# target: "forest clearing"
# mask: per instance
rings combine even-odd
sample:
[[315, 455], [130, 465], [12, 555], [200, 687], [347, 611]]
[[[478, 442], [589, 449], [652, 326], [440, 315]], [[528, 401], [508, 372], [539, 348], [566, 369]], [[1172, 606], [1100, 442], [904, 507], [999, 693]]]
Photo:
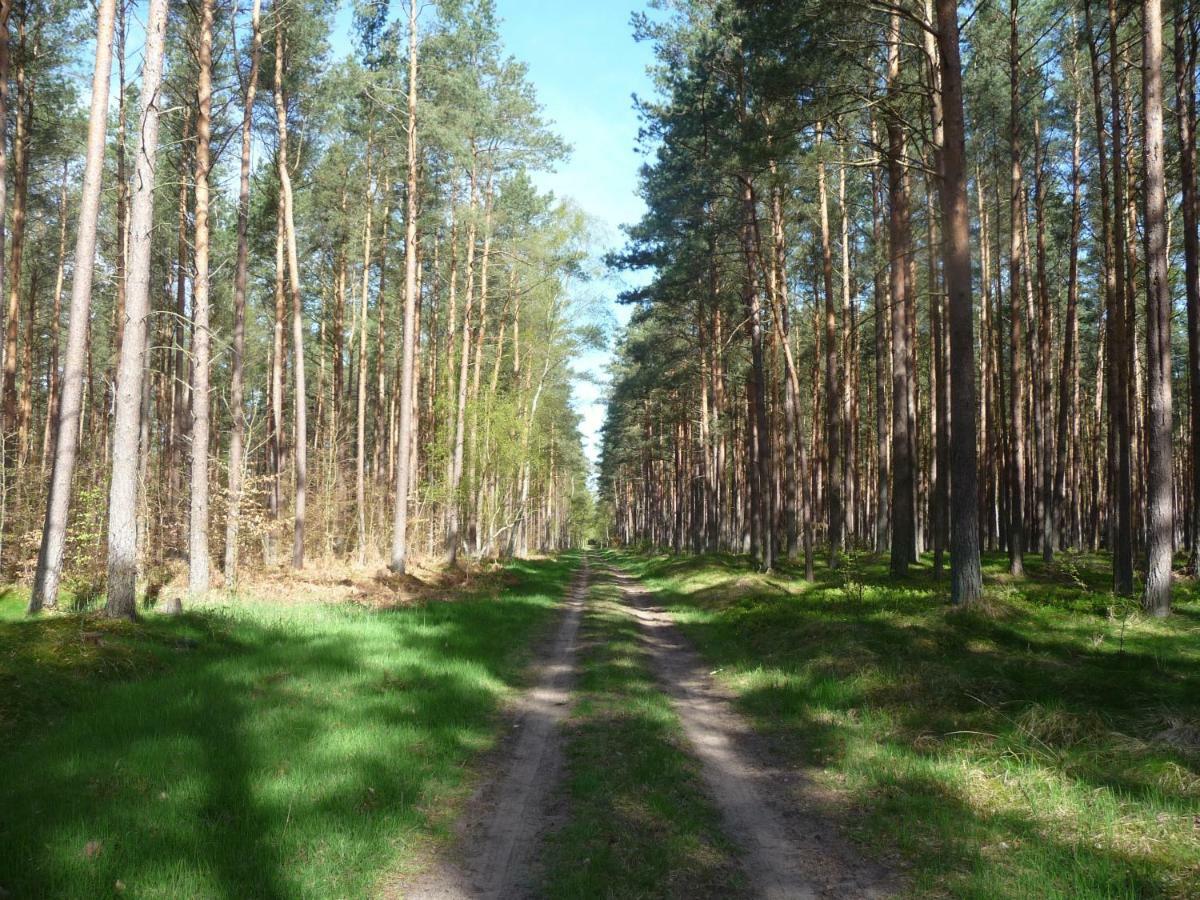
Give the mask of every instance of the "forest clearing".
[[1184, 0], [625, 0], [611, 4], [493, 0], [0, 0], [0, 898], [344, 898], [1200, 898], [1200, 230], [1196, 146], [1200, 5]]

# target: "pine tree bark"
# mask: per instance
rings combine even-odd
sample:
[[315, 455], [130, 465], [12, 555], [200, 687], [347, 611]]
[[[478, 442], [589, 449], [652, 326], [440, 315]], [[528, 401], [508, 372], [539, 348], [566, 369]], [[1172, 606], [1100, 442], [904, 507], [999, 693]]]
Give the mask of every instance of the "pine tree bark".
[[[841, 443], [841, 401], [842, 379], [839, 370], [838, 350], [840, 343], [837, 332], [837, 307], [834, 293], [832, 252], [829, 221], [825, 163], [820, 159], [817, 164], [818, 196], [824, 303], [824, 359], [825, 383], [824, 410], [826, 425], [826, 453], [827, 528], [830, 568], [837, 568], [843, 541], [842, 528], [844, 515], [842, 481], [843, 469]], [[822, 124], [818, 123], [817, 145], [819, 154], [823, 139]]]
[[1022, 221], [1024, 217], [1021, 132], [1019, 16], [1019, 0], [1010, 0], [1010, 32], [1009, 55], [1010, 95], [1009, 145], [1011, 166], [1010, 199], [1009, 289], [1011, 332], [1010, 435], [1009, 458], [1009, 567], [1011, 576], [1024, 576], [1026, 475], [1026, 446], [1025, 423], [1027, 385], [1024, 326], [1026, 318], [1021, 297], [1023, 246], [1023, 232]]
[[[9, 80], [11, 57], [11, 46], [10, 24], [13, 0], [0, 0], [0, 122], [8, 122]], [[6, 229], [8, 196], [7, 191], [7, 180], [8, 158], [7, 141], [0, 134], [0, 296], [3, 295], [6, 274], [5, 257]]]
[[43, 607], [56, 605], [70, 508], [70, 496], [79, 440], [79, 427], [90, 308], [103, 170], [116, 0], [100, 0], [97, 11], [97, 40], [87, 138], [87, 151], [80, 203], [80, 215], [75, 253], [70, 313], [57, 443], [47, 502], [47, 509], [35, 578], [28, 609], [31, 614], [39, 612]]
[[1143, 0], [1143, 86], [1144, 230], [1147, 302], [1147, 432], [1148, 456], [1147, 479], [1147, 568], [1143, 606], [1149, 614], [1161, 617], [1170, 614], [1172, 563], [1174, 543], [1174, 513], [1172, 428], [1171, 302], [1168, 273], [1167, 219], [1164, 162], [1162, 59], [1163, 51], [1161, 0]]
[[19, 427], [17, 378], [21, 286], [27, 217], [31, 112], [30, 85], [27, 68], [26, 23], [27, 10], [22, 6], [18, 21], [18, 38], [19, 48], [15, 78], [16, 85], [15, 122], [13, 138], [13, 185], [14, 193], [11, 220], [11, 240], [9, 264], [7, 270], [8, 284], [2, 378], [2, 424], [3, 460], [6, 471], [12, 467], [17, 457], [17, 434]]
[[[1071, 446], [1077, 443], [1070, 428], [1078, 413], [1076, 406], [1079, 325], [1078, 317], [1079, 269], [1079, 239], [1082, 215], [1081, 204], [1081, 129], [1082, 101], [1076, 85], [1074, 103], [1072, 142], [1071, 190], [1071, 211], [1068, 262], [1067, 304], [1064, 325], [1064, 344], [1059, 386], [1056, 451], [1053, 498], [1054, 515], [1051, 524], [1057, 533], [1059, 544], [1065, 546], [1077, 539], [1068, 528], [1068, 511], [1067, 480]], [[1073, 65], [1073, 80], [1077, 73], [1077, 65]]]
[[159, 124], [159, 94], [163, 62], [168, 0], [154, 0], [148, 9], [136, 157], [129, 226], [129, 251], [124, 315], [128, 318], [120, 348], [115, 395], [112, 466], [109, 496], [107, 599], [105, 613], [108, 617], [133, 619], [136, 615], [136, 590], [138, 555], [138, 521], [142, 418], [149, 415], [148, 404], [143, 407], [144, 384], [148, 350], [147, 323], [150, 312], [150, 276], [153, 236], [153, 208]]
[[406, 569], [408, 554], [408, 507], [410, 484], [411, 441], [413, 434], [413, 384], [417, 343], [415, 335], [418, 243], [417, 239], [418, 137], [417, 125], [418, 67], [417, 0], [409, 0], [408, 114], [407, 145], [405, 272], [404, 327], [402, 340], [401, 383], [392, 543], [390, 569], [402, 575]]
[[942, 156], [942, 207], [946, 239], [944, 273], [946, 283], [951, 372], [950, 505], [951, 602], [966, 606], [982, 596], [979, 538], [976, 382], [974, 347], [969, 208], [966, 171], [965, 131], [956, 0], [937, 0], [938, 44], [942, 74], [944, 146]]
[[[210, 239], [209, 218], [210, 196], [209, 178], [212, 117], [212, 34], [215, 0], [200, 0], [195, 169], [194, 184], [194, 244], [195, 272], [193, 288], [192, 388], [190, 466], [189, 566], [188, 591], [192, 597], [204, 596], [210, 585], [209, 530], [209, 471], [210, 387]], [[168, 611], [179, 612], [177, 599]]]
[[365, 565], [367, 557], [366, 495], [365, 483], [366, 447], [367, 336], [369, 281], [371, 257], [372, 217], [374, 194], [372, 181], [370, 147], [368, 147], [366, 180], [367, 184], [364, 233], [363, 269], [360, 298], [358, 346], [359, 362], [357, 376], [356, 407], [356, 503], [357, 549], [359, 565]]
[[462, 326], [461, 349], [457, 379], [454, 426], [447, 492], [448, 513], [447, 522], [446, 549], [450, 565], [456, 565], [461, 539], [460, 530], [461, 526], [460, 501], [459, 494], [463, 469], [465, 445], [466, 412], [468, 393], [469, 355], [471, 344], [471, 320], [474, 296], [473, 279], [473, 262], [475, 238], [474, 218], [476, 203], [476, 174], [473, 166], [470, 181], [470, 197], [469, 214], [471, 218], [467, 232], [467, 277]]
[[[50, 325], [46, 402], [47, 406], [42, 445], [41, 466], [44, 474], [50, 463], [50, 459], [56, 437], [56, 427], [60, 388], [60, 361], [59, 354], [61, 310], [64, 285], [67, 244], [69, 165], [64, 160], [60, 188], [58, 213], [59, 219], [59, 237], [55, 284]], [[0, 256], [2, 256], [2, 228], [0, 228]], [[3, 175], [2, 166], [0, 166], [0, 181]], [[0, 216], [2, 216], [2, 201], [0, 201]], [[4, 120], [0, 110], [0, 121]]]
[[1196, 111], [1195, 88], [1196, 44], [1192, 7], [1188, 5], [1185, 16], [1182, 3], [1177, 3], [1175, 21], [1175, 59], [1177, 115], [1180, 150], [1180, 177], [1182, 184], [1182, 209], [1188, 344], [1188, 380], [1190, 391], [1190, 478], [1185, 488], [1189, 501], [1190, 520], [1189, 524], [1188, 571], [1194, 577], [1200, 570], [1200, 236], [1198, 232], [1198, 202], [1196, 182]]
[[[912, 455], [913, 442], [910, 436], [910, 360], [908, 324], [910, 233], [908, 175], [905, 166], [905, 135], [899, 111], [893, 108], [887, 111], [887, 158], [889, 193], [890, 293], [891, 304], [890, 317], [892, 341], [892, 495], [891, 510], [892, 530], [890, 567], [893, 574], [904, 576], [916, 554], [914, 461]], [[887, 78], [889, 99], [893, 105], [899, 103], [903, 88], [900, 82], [902, 44], [900, 15], [892, 13], [888, 38]]]
[[276, 21], [274, 83], [274, 101], [276, 116], [278, 148], [277, 157], [287, 278], [286, 283], [291, 303], [292, 319], [294, 405], [294, 449], [293, 460], [295, 485], [294, 508], [294, 531], [292, 566], [296, 569], [304, 568], [307, 501], [307, 394], [305, 376], [304, 331], [293, 193], [288, 157], [287, 103], [283, 83], [285, 45], [283, 23], [280, 10], [277, 6], [274, 11]]
[[246, 302], [249, 262], [249, 237], [251, 148], [254, 108], [262, 46], [260, 14], [261, 0], [254, 0], [251, 15], [252, 38], [250, 68], [245, 87], [241, 133], [241, 145], [237, 231], [237, 257], [235, 270], [233, 303], [234, 309], [230, 387], [230, 404], [232, 416], [229, 450], [228, 483], [228, 505], [224, 570], [226, 586], [236, 588], [238, 575], [239, 539], [244, 468], [244, 445], [246, 429], [246, 414], [244, 398], [244, 369]]
[[1110, 428], [1116, 444], [1116, 463], [1114, 495], [1116, 508], [1113, 544], [1113, 564], [1114, 592], [1121, 596], [1130, 596], [1133, 592], [1133, 441], [1130, 400], [1130, 342], [1125, 263], [1127, 254], [1126, 235], [1125, 167], [1122, 133], [1119, 21], [1116, 0], [1108, 0], [1110, 68], [1111, 153], [1113, 197], [1112, 306], [1109, 312], [1109, 364], [1113, 372], [1113, 388], [1109, 398], [1111, 423]]

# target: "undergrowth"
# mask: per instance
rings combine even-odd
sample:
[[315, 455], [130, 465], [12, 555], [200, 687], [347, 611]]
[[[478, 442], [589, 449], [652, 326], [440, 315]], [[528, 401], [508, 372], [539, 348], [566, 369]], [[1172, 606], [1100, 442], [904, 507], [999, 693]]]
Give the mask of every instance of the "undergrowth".
[[730, 556], [675, 557], [626, 555], [621, 564], [654, 588], [756, 723], [799, 765], [809, 766], [845, 800], [856, 836], [869, 846], [899, 850], [911, 863], [914, 896], [1011, 897], [1200, 897], [1200, 606], [1192, 583], [1177, 584], [1175, 614], [1167, 620], [1148, 619], [1106, 592], [1108, 561], [1096, 556], [1075, 555], [1048, 569], [1032, 560], [1027, 580], [1008, 579], [999, 556], [985, 559], [988, 596], [975, 610], [951, 611], [926, 565], [900, 583], [886, 572], [886, 562], [854, 556], [839, 573], [820, 569], [812, 585], [790, 567], [769, 575], [756, 573], [746, 560]]
[[244, 599], [197, 606], [176, 620], [150, 613], [138, 625], [67, 614], [14, 622], [23, 599], [13, 592], [0, 604], [0, 897], [96, 898], [121, 893], [146, 898], [239, 897], [269, 898], [374, 896], [392, 872], [405, 866], [422, 843], [448, 832], [447, 819], [465, 788], [466, 763], [496, 740], [499, 706], [520, 683], [527, 651], [562, 596], [577, 559], [512, 564], [494, 589], [464, 596], [456, 592], [406, 608], [376, 610], [356, 605], [284, 605]]

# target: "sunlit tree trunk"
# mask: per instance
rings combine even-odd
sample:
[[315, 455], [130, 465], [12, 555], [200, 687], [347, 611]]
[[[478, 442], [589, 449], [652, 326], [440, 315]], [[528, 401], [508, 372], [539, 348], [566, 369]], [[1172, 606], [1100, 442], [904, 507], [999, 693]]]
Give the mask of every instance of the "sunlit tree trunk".
[[1172, 430], [1171, 300], [1168, 273], [1167, 219], [1164, 162], [1162, 60], [1162, 21], [1161, 0], [1143, 0], [1143, 77], [1144, 233], [1146, 264], [1147, 315], [1147, 441], [1148, 445], [1147, 492], [1147, 571], [1143, 605], [1151, 615], [1164, 616], [1170, 613], [1174, 518]]
[[[1076, 403], [1079, 329], [1078, 314], [1079, 270], [1079, 237], [1081, 225], [1081, 130], [1082, 100], [1076, 84], [1074, 102], [1072, 141], [1071, 189], [1071, 212], [1068, 260], [1067, 304], [1064, 325], [1064, 344], [1060, 375], [1057, 423], [1056, 457], [1054, 471], [1053, 508], [1051, 527], [1057, 532], [1059, 543], [1065, 546], [1077, 539], [1067, 526], [1069, 517], [1067, 487], [1071, 447], [1077, 444], [1077, 431], [1071, 431], [1071, 423], [1075, 421], [1078, 411]], [[1073, 64], [1073, 79], [1077, 74], [1077, 65]], [[1077, 485], [1073, 484], [1073, 493], [1077, 493]]]
[[965, 151], [965, 128], [956, 0], [937, 0], [938, 46], [942, 73], [942, 95], [944, 138], [942, 158], [942, 206], [946, 235], [944, 271], [946, 283], [951, 375], [950, 506], [951, 601], [963, 606], [978, 600], [982, 593], [979, 539], [978, 498], [977, 425], [969, 208]]
[[47, 509], [37, 567], [28, 611], [35, 614], [46, 605], [55, 605], [61, 576], [72, 483], [78, 446], [84, 371], [103, 169], [116, 0], [100, 0], [97, 12], [97, 40], [87, 138], [87, 151], [80, 203], [80, 214], [75, 255], [68, 335], [54, 464], [47, 501]]
[[283, 25], [280, 9], [276, 7], [274, 94], [278, 142], [277, 158], [287, 277], [286, 283], [290, 297], [292, 313], [292, 334], [294, 358], [293, 380], [294, 384], [294, 441], [293, 462], [295, 474], [293, 568], [300, 569], [304, 567], [307, 487], [307, 396], [305, 376], [303, 310], [301, 295], [293, 194], [288, 158], [287, 104], [283, 84], [284, 58], [285, 49]]
[[162, 72], [168, 0], [152, 0], [147, 19], [137, 145], [129, 227], [129, 251], [124, 315], [128, 318], [120, 348], [115, 395], [112, 466], [109, 495], [108, 570], [106, 616], [134, 619], [136, 612], [139, 490], [142, 430], [142, 418], [149, 415], [148, 403], [143, 406], [147, 356], [147, 323], [150, 312], [150, 275], [153, 235], [153, 207], [159, 123], [159, 91]]
[[[889, 193], [889, 221], [892, 358], [892, 433], [891, 572], [905, 576], [916, 553], [914, 461], [912, 455], [913, 443], [909, 434], [910, 367], [909, 334], [906, 309], [908, 305], [910, 238], [908, 175], [905, 169], [905, 137], [902, 121], [897, 110], [889, 109], [887, 121], [887, 158]], [[888, 36], [887, 76], [889, 100], [898, 104], [903, 88], [899, 82], [901, 67], [901, 20], [899, 14], [892, 14]]]
[[1018, 0], [1011, 0], [1009, 58], [1010, 90], [1009, 145], [1011, 167], [1010, 188], [1010, 220], [1009, 277], [1011, 334], [1010, 433], [1009, 461], [1010, 479], [1008, 536], [1010, 573], [1015, 576], [1024, 575], [1025, 525], [1025, 423], [1027, 383], [1024, 327], [1026, 318], [1021, 297], [1023, 247], [1022, 243], [1024, 210], [1022, 199], [1023, 190], [1021, 134], [1019, 15]]
[[[9, 81], [11, 54], [10, 22], [13, 0], [0, 0], [0, 124], [8, 121]], [[7, 178], [8, 160], [7, 141], [0, 134], [0, 297], [3, 293], [6, 272], [5, 257], [6, 222], [8, 197], [7, 190]]]
[[199, 68], [197, 94], [196, 145], [194, 188], [194, 242], [195, 272], [192, 302], [192, 393], [190, 459], [189, 575], [188, 588], [190, 596], [203, 596], [210, 586], [209, 555], [209, 474], [210, 380], [210, 281], [209, 178], [212, 117], [212, 36], [214, 0], [202, 0], [199, 24]]
[[417, 227], [418, 153], [417, 130], [418, 67], [417, 0], [409, 0], [409, 35], [406, 212], [404, 329], [402, 339], [401, 382], [393, 527], [390, 568], [401, 575], [405, 572], [408, 554], [408, 510], [413, 408], [413, 383], [417, 343], [415, 334], [417, 278]]
[[7, 269], [8, 284], [3, 361], [2, 417], [4, 460], [6, 471], [16, 462], [19, 423], [17, 378], [20, 307], [28, 200], [30, 129], [32, 117], [31, 82], [28, 76], [26, 33], [27, 9], [22, 5], [18, 19], [19, 52], [15, 77], [16, 87], [15, 119], [13, 138], [13, 202], [11, 218], [11, 242], [9, 263]]
[[364, 235], [363, 268], [360, 298], [358, 346], [359, 362], [357, 376], [356, 403], [356, 503], [357, 549], [359, 565], [365, 564], [367, 556], [366, 492], [365, 481], [366, 452], [367, 370], [367, 344], [368, 304], [372, 230], [373, 192], [370, 151], [368, 147], [366, 179], [367, 183]]
[[1131, 343], [1126, 298], [1126, 214], [1123, 141], [1122, 134], [1119, 22], [1115, 0], [1108, 0], [1110, 53], [1110, 92], [1113, 204], [1113, 248], [1111, 258], [1113, 305], [1109, 312], [1109, 364], [1114, 374], [1113, 389], [1109, 396], [1111, 428], [1116, 444], [1116, 483], [1113, 490], [1116, 507], [1113, 554], [1114, 591], [1123, 597], [1133, 594], [1133, 546], [1132, 425], [1131, 421], [1129, 347]]
[[[824, 306], [824, 369], [825, 375], [824, 408], [826, 428], [826, 455], [827, 529], [831, 567], [836, 569], [843, 541], [843, 486], [842, 481], [843, 471], [840, 427], [842, 379], [839, 371], [837, 322], [838, 318], [833, 282], [833, 268], [826, 180], [826, 168], [823, 160], [817, 160], [818, 197]], [[823, 140], [820, 122], [818, 126], [817, 142], [819, 148]]]
[[[60, 375], [59, 341], [62, 300], [65, 278], [67, 238], [69, 170], [68, 163], [64, 161], [60, 188], [58, 214], [59, 218], [59, 237], [55, 283], [50, 324], [49, 357], [47, 369], [46, 413], [42, 445], [41, 466], [43, 473], [49, 466], [53, 444], [56, 438], [56, 422], [59, 403]], [[2, 228], [0, 228], [0, 256], [2, 256]], [[2, 180], [2, 166], [0, 166], [0, 180]], [[0, 121], [4, 120], [0, 109]], [[0, 41], [3, 33], [0, 29]]]
[[251, 154], [253, 114], [258, 79], [262, 44], [260, 17], [261, 0], [253, 0], [252, 15], [251, 64], [245, 87], [241, 133], [241, 148], [237, 229], [237, 254], [233, 295], [234, 317], [230, 385], [230, 403], [232, 418], [229, 447], [228, 500], [224, 570], [226, 585], [232, 589], [237, 583], [242, 490], [245, 464], [243, 459], [246, 428], [246, 414], [244, 398], [244, 369], [246, 301], [249, 261], [249, 234]]
[[446, 542], [447, 557], [451, 565], [456, 564], [461, 540], [460, 529], [461, 512], [459, 494], [463, 470], [468, 389], [469, 361], [471, 342], [471, 320], [474, 296], [473, 281], [473, 263], [476, 234], [474, 224], [476, 200], [476, 174], [473, 166], [471, 174], [469, 214], [471, 218], [467, 231], [467, 271], [466, 294], [464, 303], [459, 365], [456, 384], [455, 413], [447, 493], [448, 512]]
[[1196, 109], [1195, 86], [1196, 44], [1192, 6], [1188, 4], [1185, 16], [1183, 3], [1177, 3], [1175, 18], [1175, 56], [1177, 116], [1180, 150], [1180, 177], [1182, 184], [1182, 208], [1188, 340], [1188, 382], [1190, 390], [1190, 477], [1185, 488], [1189, 502], [1185, 505], [1191, 514], [1187, 530], [1189, 541], [1187, 567], [1193, 576], [1200, 572], [1200, 236], [1198, 232], [1198, 205], [1196, 178]]

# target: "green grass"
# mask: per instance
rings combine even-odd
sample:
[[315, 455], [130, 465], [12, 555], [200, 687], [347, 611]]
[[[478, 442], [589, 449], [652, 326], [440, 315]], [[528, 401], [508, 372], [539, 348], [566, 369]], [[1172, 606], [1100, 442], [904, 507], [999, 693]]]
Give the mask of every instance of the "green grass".
[[1107, 562], [1097, 557], [1071, 557], [1049, 571], [1033, 560], [1028, 580], [1009, 581], [998, 556], [985, 559], [988, 599], [977, 612], [952, 611], [945, 604], [945, 583], [935, 585], [926, 566], [898, 584], [883, 563], [854, 559], [839, 573], [821, 570], [811, 586], [795, 570], [760, 576], [743, 559], [727, 556], [677, 558], [625, 556], [621, 564], [656, 590], [756, 724], [799, 764], [821, 767], [820, 779], [837, 788], [849, 808], [856, 838], [882, 851], [898, 850], [910, 863], [913, 896], [1081, 898], [1200, 897], [1200, 603], [1193, 583], [1176, 586], [1176, 614], [1166, 621], [1146, 619], [1105, 593]]
[[582, 634], [581, 671], [569, 733], [566, 789], [571, 820], [550, 839], [544, 895], [557, 898], [732, 898], [744, 894], [744, 880], [729, 842], [721, 835], [719, 817], [704, 795], [697, 762], [684, 750], [684, 740], [678, 719], [647, 668], [645, 651], [639, 644], [637, 623], [621, 609], [619, 588], [599, 574], [590, 593]]
[[138, 626], [67, 615], [13, 622], [20, 597], [7, 594], [0, 602], [0, 885], [13, 897], [96, 898], [122, 892], [140, 898], [373, 897], [388, 874], [403, 868], [420, 845], [448, 833], [447, 819], [467, 787], [467, 763], [495, 741], [500, 704], [520, 682], [528, 647], [552, 617], [578, 560], [571, 558], [510, 566], [501, 591], [383, 612], [351, 606], [272, 605], [249, 602], [207, 606], [175, 620], [151, 614]]

